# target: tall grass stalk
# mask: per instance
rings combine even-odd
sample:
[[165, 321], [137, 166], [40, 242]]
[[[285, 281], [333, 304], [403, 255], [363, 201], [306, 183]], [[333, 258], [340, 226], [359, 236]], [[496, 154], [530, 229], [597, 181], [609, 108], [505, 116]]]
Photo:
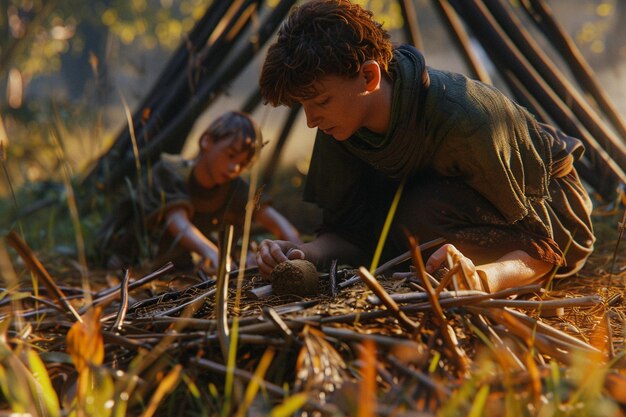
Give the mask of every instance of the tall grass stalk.
[[162, 380], [157, 387], [156, 391], [151, 398], [146, 409], [142, 414], [141, 417], [152, 417], [158, 409], [159, 405], [168, 394], [173, 391], [178, 384], [181, 378], [182, 369], [183, 369], [181, 364], [177, 364], [172, 369]]
[[[250, 241], [252, 223], [256, 202], [256, 196], [259, 173], [258, 164], [253, 164], [250, 174], [248, 200], [246, 206], [243, 232], [237, 279], [234, 309], [235, 313], [233, 318], [229, 341], [227, 361], [227, 371], [225, 385], [225, 402], [222, 411], [222, 416], [226, 416], [230, 411], [234, 380], [234, 372], [236, 365], [236, 355], [238, 343], [238, 331], [239, 327], [238, 316], [241, 300], [242, 287], [245, 271], [245, 266], [247, 262], [248, 249]], [[256, 149], [252, 162], [257, 162], [261, 149]], [[224, 248], [219, 249], [224, 251]], [[223, 278], [228, 280], [228, 277]]]
[[[60, 408], [58, 398], [55, 392], [44, 364], [36, 351], [23, 340], [30, 332], [30, 326], [26, 326], [18, 312], [14, 318], [16, 325], [18, 338], [14, 339], [17, 348], [11, 349], [7, 339], [7, 335], [13, 318], [7, 318], [0, 323], [0, 387], [13, 412], [18, 413], [29, 413], [36, 416], [60, 417]], [[18, 288], [19, 282], [5, 245], [4, 240], [0, 240], [0, 272], [8, 288]], [[12, 311], [17, 312], [22, 311], [20, 296], [8, 293], [11, 298]]]
[[356, 417], [374, 417], [376, 414], [375, 409], [377, 404], [376, 397], [377, 392], [376, 387], [377, 368], [376, 347], [373, 341], [367, 340], [362, 343], [362, 348], [360, 352], [360, 358], [363, 363], [361, 370], [361, 378], [359, 384], [359, 389], [357, 410]]
[[62, 174], [67, 197], [67, 202], [74, 230], [81, 276], [81, 280], [87, 303], [91, 303], [91, 294], [88, 276], [88, 268], [84, 238], [76, 199], [73, 186], [71, 182], [71, 175], [69, 166], [59, 137], [57, 137], [59, 131], [55, 129], [50, 131], [50, 135], [59, 163], [62, 168]]
[[[145, 209], [145, 205], [143, 200], [144, 194], [142, 176], [142, 166], [131, 111], [121, 91], [119, 94], [123, 104], [125, 116], [126, 117], [130, 136], [135, 163], [136, 177], [136, 184], [137, 190], [136, 197], [137, 204], [134, 205], [139, 215], [136, 217], [141, 220], [135, 224], [140, 229], [136, 232], [140, 235], [141, 248], [145, 251], [144, 255], [150, 255], [148, 248], [149, 246], [147, 231], [144, 226], [144, 221], [146, 216]], [[129, 188], [132, 192], [132, 186], [129, 180], [125, 179]], [[151, 175], [149, 171], [147, 175]]]
[[401, 198], [406, 181], [406, 177], [404, 177], [397, 189], [387, 214], [376, 248], [369, 270], [373, 274], [379, 263], [386, 240], [394, 218], [397, 207]]
[[[7, 152], [6, 148], [8, 145], [8, 140], [1, 115], [0, 116], [0, 162], [6, 181], [7, 185], [9, 189], [15, 212], [17, 214], [19, 206], [18, 204], [16, 195], [12, 180], [7, 167], [6, 162], [7, 157], [6, 152]], [[21, 221], [17, 215], [16, 217], [16, 221], [18, 229], [19, 229], [20, 235], [24, 236], [23, 229]]]
[[252, 403], [260, 387], [266, 373], [275, 355], [275, 349], [270, 346], [265, 351], [253, 375], [253, 377], [246, 388], [244, 399], [235, 416], [236, 417], [246, 417], [248, 409]]

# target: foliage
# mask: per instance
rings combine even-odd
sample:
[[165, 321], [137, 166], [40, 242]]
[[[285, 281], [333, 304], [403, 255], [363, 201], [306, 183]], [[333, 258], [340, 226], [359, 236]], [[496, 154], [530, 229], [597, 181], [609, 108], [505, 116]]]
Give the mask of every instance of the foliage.
[[[2, 3], [0, 14], [0, 94], [7, 97], [7, 101], [0, 101], [0, 141], [4, 150], [6, 167], [11, 176], [10, 180], [15, 187], [43, 179], [58, 179], [58, 161], [55, 157], [55, 148], [50, 132], [59, 129], [62, 133], [59, 140], [73, 152], [67, 153], [72, 170], [84, 170], [89, 159], [93, 159], [111, 142], [112, 133], [104, 112], [114, 90], [112, 78], [121, 75], [112, 72], [119, 66], [125, 71], [142, 75], [143, 57], [150, 53], [166, 55], [178, 44], [207, 6], [206, 2], [195, 0], [170, 1], [164, 0], [101, 0], [93, 1], [71, 0], [9, 0]], [[0, 194], [7, 194], [8, 188], [4, 178], [0, 186]]]

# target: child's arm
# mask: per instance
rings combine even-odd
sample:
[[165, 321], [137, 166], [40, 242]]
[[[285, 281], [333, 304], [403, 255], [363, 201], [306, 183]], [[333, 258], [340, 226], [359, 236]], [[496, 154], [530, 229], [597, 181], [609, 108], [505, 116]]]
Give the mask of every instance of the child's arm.
[[219, 261], [218, 254], [218, 247], [210, 240], [190, 221], [188, 212], [185, 209], [179, 208], [168, 211], [166, 218], [167, 231], [175, 238], [179, 238], [179, 244], [186, 249], [194, 252], [200, 255], [206, 263], [202, 266], [212, 269], [216, 269]]
[[278, 239], [287, 241], [298, 244], [302, 243], [298, 230], [281, 214], [272, 207], [268, 205], [263, 205], [255, 214], [255, 220], [261, 224], [266, 229], [276, 236]]
[[365, 260], [365, 255], [362, 250], [353, 244], [333, 233], [324, 233], [312, 241], [304, 244], [295, 244], [290, 242], [277, 240], [266, 240], [262, 241], [256, 256], [258, 266], [260, 271], [265, 275], [270, 274], [274, 267], [280, 263], [290, 259], [306, 259], [315, 264], [319, 268], [323, 268], [327, 266], [332, 259], [339, 259], [342, 263], [346, 263], [356, 265], [362, 264]]

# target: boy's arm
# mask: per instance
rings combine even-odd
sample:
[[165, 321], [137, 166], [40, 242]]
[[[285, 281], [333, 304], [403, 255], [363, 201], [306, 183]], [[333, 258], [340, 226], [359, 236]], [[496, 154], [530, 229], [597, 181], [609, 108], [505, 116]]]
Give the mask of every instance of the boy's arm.
[[255, 214], [255, 220], [261, 224], [265, 228], [281, 240], [283, 240], [298, 244], [302, 243], [298, 230], [281, 214], [272, 207], [268, 205], [263, 205]]
[[425, 265], [426, 271], [432, 274], [442, 266], [447, 266], [447, 259], [451, 258], [454, 264], [459, 263], [469, 281], [470, 289], [477, 289], [489, 292], [495, 292], [512, 287], [533, 284], [546, 279], [555, 266], [550, 263], [532, 258], [528, 253], [520, 250], [508, 252], [496, 259], [481, 262], [485, 257], [481, 252], [493, 252], [492, 248], [473, 251], [473, 260], [464, 254], [456, 247], [451, 244], [445, 244], [432, 254]]
[[199, 254], [208, 265], [203, 266], [216, 270], [219, 260], [218, 255], [218, 247], [211, 241], [190, 221], [188, 212], [182, 208], [177, 208], [169, 211], [166, 216], [166, 225], [168, 233], [175, 238], [179, 238], [179, 244], [186, 249]]
[[257, 263], [262, 274], [266, 275], [270, 274], [274, 267], [280, 263], [290, 259], [306, 259], [312, 262], [319, 268], [323, 268], [327, 266], [332, 259], [337, 259], [344, 263], [355, 265], [362, 264], [365, 260], [365, 254], [360, 248], [337, 235], [333, 233], [324, 233], [312, 241], [304, 244], [295, 244], [290, 242], [277, 240], [264, 240], [261, 244], [257, 253]]

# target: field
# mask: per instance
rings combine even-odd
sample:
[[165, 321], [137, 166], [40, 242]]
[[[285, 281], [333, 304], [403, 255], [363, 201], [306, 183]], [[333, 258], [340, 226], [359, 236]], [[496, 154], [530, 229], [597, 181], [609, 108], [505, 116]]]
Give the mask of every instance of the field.
[[33, 415], [149, 416], [260, 415], [409, 416], [504, 415], [527, 416], [624, 416], [626, 384], [624, 352], [626, 261], [617, 245], [616, 225], [622, 214], [602, 211], [596, 218], [597, 248], [584, 270], [576, 277], [540, 286], [519, 287], [493, 294], [453, 290], [453, 282], [461, 278], [452, 264], [449, 278], [423, 280], [418, 256], [380, 266], [375, 278], [367, 271], [338, 266], [320, 275], [317, 294], [305, 297], [274, 293], [271, 284], [252, 269], [223, 273], [230, 278], [214, 280], [197, 271], [176, 271], [170, 264], [154, 270], [113, 271], [85, 268], [71, 256], [32, 251], [18, 233], [10, 233], [0, 253], [7, 285], [2, 294], [1, 384], [4, 410]]

